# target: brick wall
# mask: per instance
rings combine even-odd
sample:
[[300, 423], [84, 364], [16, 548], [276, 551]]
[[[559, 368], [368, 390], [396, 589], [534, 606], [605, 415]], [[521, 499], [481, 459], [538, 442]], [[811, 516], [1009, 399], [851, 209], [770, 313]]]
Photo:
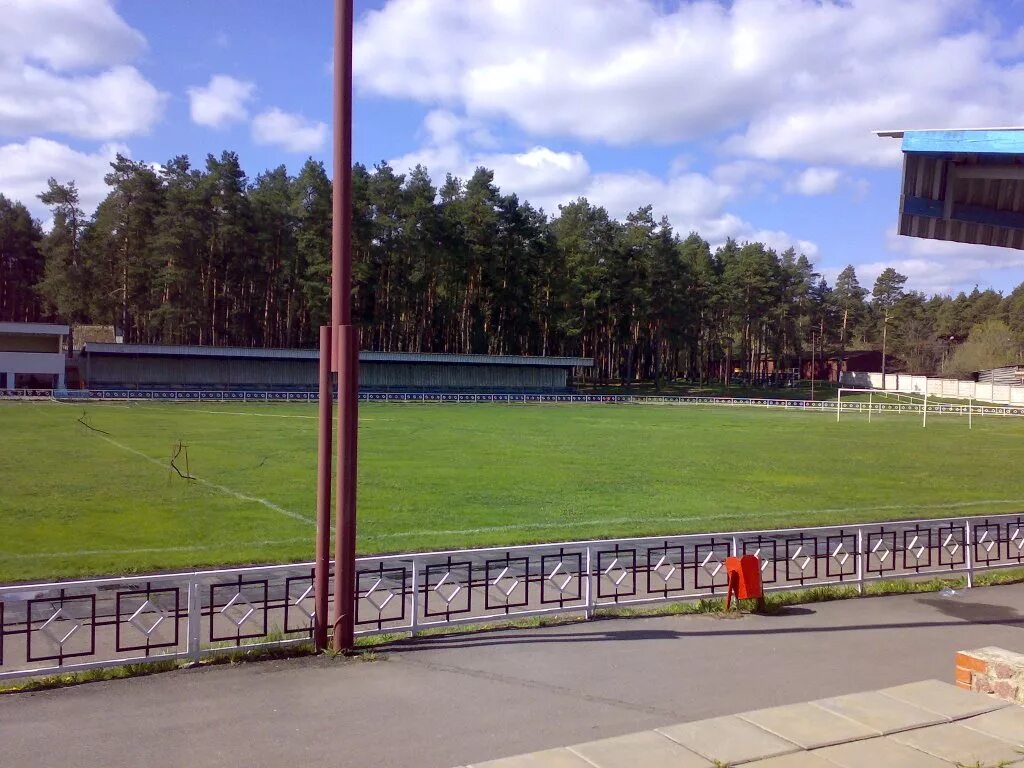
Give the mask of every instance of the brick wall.
[[992, 694], [1002, 699], [1024, 705], [1024, 655], [995, 647], [987, 647], [979, 649], [958, 652], [956, 658], [956, 685], [967, 690]]

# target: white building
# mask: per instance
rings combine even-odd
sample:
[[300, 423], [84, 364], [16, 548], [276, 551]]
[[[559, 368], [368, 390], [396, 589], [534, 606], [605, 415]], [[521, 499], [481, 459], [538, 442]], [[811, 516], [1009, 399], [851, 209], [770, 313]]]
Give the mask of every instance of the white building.
[[69, 326], [56, 324], [0, 322], [0, 388], [12, 389], [37, 387], [63, 389], [65, 385], [66, 355]]

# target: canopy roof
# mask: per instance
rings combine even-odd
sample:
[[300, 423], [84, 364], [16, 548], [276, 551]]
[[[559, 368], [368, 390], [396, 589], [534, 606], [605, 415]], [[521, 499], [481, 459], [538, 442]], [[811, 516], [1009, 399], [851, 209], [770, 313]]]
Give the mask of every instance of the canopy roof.
[[[84, 346], [84, 354], [113, 355], [237, 358], [251, 358], [281, 360], [286, 359], [316, 360], [319, 356], [318, 350], [300, 349], [279, 349], [220, 347], [192, 345], [163, 345], [102, 343], [89, 341]], [[359, 357], [361, 362], [432, 363], [535, 366], [556, 367], [593, 367], [593, 359], [577, 357], [533, 356], [431, 353], [385, 352], [361, 351]]]
[[875, 132], [880, 137], [901, 138], [904, 156], [898, 234], [912, 237], [1024, 249], [1024, 127], [963, 130], [900, 130]]

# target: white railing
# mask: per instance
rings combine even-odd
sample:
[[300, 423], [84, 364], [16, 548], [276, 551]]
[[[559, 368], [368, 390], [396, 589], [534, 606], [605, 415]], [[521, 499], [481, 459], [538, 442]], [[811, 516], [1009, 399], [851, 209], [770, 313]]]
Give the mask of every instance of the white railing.
[[[358, 559], [354, 594], [357, 634], [414, 633], [436, 627], [485, 623], [546, 614], [575, 613], [589, 617], [600, 608], [631, 606], [722, 595], [726, 588], [725, 558], [749, 553], [758, 556], [767, 591], [847, 584], [861, 590], [867, 581], [955, 575], [964, 577], [970, 587], [977, 572], [1024, 565], [1024, 512], [980, 517], [903, 521], [827, 527], [568, 542], [538, 545], [388, 555]], [[314, 600], [312, 563], [0, 586], [0, 678], [32, 676], [145, 662], [201, 659], [207, 655], [261, 647], [277, 647], [310, 643]]]
[[[471, 404], [488, 403], [529, 404], [548, 403], [698, 405], [832, 412], [841, 407], [842, 411], [885, 412], [901, 411], [922, 412], [922, 404], [915, 402], [871, 402], [794, 399], [703, 396], [584, 394], [457, 393], [420, 392], [416, 393], [371, 392], [359, 392], [359, 400], [363, 402]], [[280, 403], [285, 402], [317, 402], [317, 392], [271, 391], [186, 390], [135, 390], [101, 389], [97, 390], [0, 390], [0, 400], [50, 399], [55, 398], [65, 402], [113, 401], [146, 403], [159, 402], [191, 403], [210, 402]], [[976, 403], [969, 409], [973, 415], [1024, 416], [1024, 406], [981, 406]], [[926, 412], [940, 414], [968, 414], [968, 405], [928, 402]]]

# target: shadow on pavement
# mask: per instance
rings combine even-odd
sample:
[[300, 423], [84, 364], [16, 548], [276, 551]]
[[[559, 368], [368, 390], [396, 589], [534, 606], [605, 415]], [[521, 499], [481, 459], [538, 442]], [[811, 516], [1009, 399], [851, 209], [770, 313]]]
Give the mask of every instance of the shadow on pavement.
[[768, 618], [775, 617], [785, 617], [803, 615], [811, 615], [817, 613], [813, 609], [803, 606], [785, 606], [769, 614], [759, 614]]
[[918, 603], [932, 608], [943, 614], [971, 623], [1015, 623], [1024, 621], [1024, 615], [1014, 608], [1010, 606], [961, 601], [954, 598], [940, 598], [930, 597], [916, 599]]
[[[951, 621], [912, 621], [891, 623], [788, 627], [762, 627], [747, 629], [731, 628], [723, 621], [723, 629], [706, 629], [698, 631], [682, 631], [671, 629], [607, 629], [603, 631], [560, 632], [554, 627], [531, 630], [496, 630], [444, 636], [428, 636], [400, 641], [386, 648], [388, 654], [447, 649], [481, 647], [496, 645], [596, 643], [753, 636], [762, 635], [788, 635], [901, 629], [906, 630], [962, 626], [966, 624], [985, 626], [1007, 626], [1024, 628], [1024, 614], [1009, 606], [962, 602], [943, 598], [925, 598], [915, 601], [955, 619]], [[626, 622], [636, 619], [624, 618], [596, 619], [585, 626], [592, 627], [598, 623]], [[804, 608], [790, 612], [789, 616], [813, 614], [813, 610]], [[774, 616], [759, 616], [764, 619], [783, 618], [788, 614], [780, 612]]]

